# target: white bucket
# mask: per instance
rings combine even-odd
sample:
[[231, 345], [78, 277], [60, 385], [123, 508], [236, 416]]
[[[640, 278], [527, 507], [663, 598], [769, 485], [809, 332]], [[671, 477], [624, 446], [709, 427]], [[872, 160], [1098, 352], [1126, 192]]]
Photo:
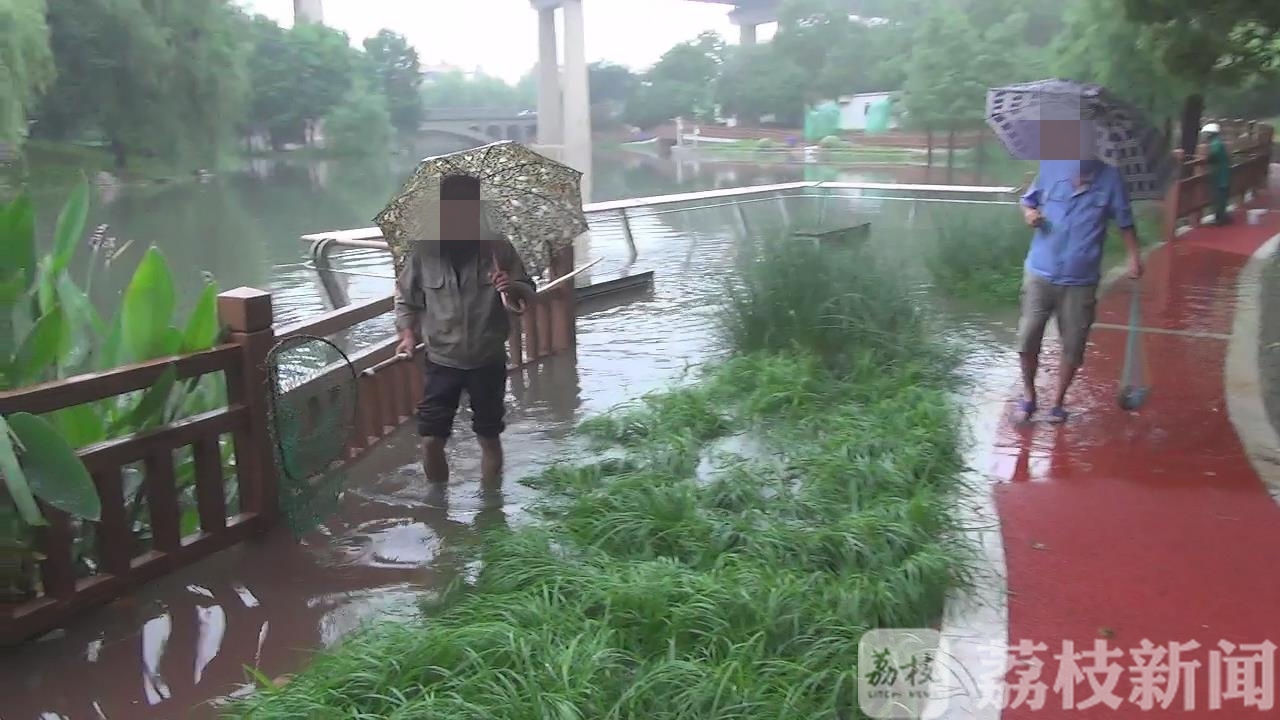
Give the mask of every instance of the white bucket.
[[1251, 225], [1257, 225], [1261, 224], [1263, 217], [1267, 214], [1269, 210], [1264, 208], [1260, 208], [1258, 209], [1251, 209], [1247, 210], [1247, 222]]

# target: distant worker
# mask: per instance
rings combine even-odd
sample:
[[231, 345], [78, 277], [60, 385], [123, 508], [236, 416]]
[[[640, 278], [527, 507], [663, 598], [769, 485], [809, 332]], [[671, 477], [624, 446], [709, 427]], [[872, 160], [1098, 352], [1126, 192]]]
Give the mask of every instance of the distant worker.
[[1043, 336], [1050, 317], [1055, 318], [1060, 337], [1061, 355], [1055, 390], [1046, 421], [1057, 423], [1066, 421], [1065, 397], [1077, 371], [1083, 364], [1089, 332], [1094, 321], [1097, 287], [1100, 280], [1103, 248], [1109, 222], [1114, 222], [1120, 230], [1128, 255], [1128, 275], [1135, 279], [1142, 277], [1143, 265], [1126, 183], [1119, 170], [1098, 160], [1042, 160], [1038, 175], [1022, 198], [1023, 219], [1035, 230], [1025, 264], [1021, 309], [1017, 339], [1025, 394], [1016, 406], [1015, 422], [1031, 421], [1037, 409], [1036, 379]]
[[1224, 225], [1231, 223], [1228, 207], [1231, 181], [1231, 158], [1225, 142], [1222, 138], [1220, 126], [1216, 123], [1208, 123], [1202, 128], [1202, 133], [1207, 136], [1208, 150], [1208, 162], [1210, 170], [1210, 178], [1214, 194], [1215, 224]]

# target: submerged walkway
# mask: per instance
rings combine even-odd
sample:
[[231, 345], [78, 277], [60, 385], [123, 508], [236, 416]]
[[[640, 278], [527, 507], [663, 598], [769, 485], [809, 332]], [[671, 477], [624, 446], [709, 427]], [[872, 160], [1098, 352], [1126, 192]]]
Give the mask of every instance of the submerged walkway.
[[[1242, 442], [1266, 415], [1245, 417], [1228, 397], [1228, 382], [1254, 402], [1259, 388], [1239, 381], [1226, 365], [1233, 341], [1256, 350], [1256, 308], [1237, 308], [1238, 282], [1251, 257], [1280, 231], [1280, 211], [1272, 211], [1259, 226], [1246, 225], [1241, 211], [1234, 226], [1198, 228], [1150, 254], [1143, 289], [1146, 365], [1151, 394], [1141, 411], [1127, 414], [1116, 407], [1127, 333], [1119, 327], [1127, 324], [1131, 282], [1121, 279], [1102, 296], [1089, 356], [1068, 402], [1073, 415], [1065, 426], [1001, 427], [992, 466], [1007, 567], [1010, 658], [1030, 661], [1009, 675], [1010, 700], [1002, 718], [1121, 718], [1156, 717], [1219, 718], [1274, 717], [1280, 713], [1273, 643], [1280, 644], [1280, 511]], [[1280, 209], [1280, 192], [1253, 204]], [[1053, 368], [1047, 366], [1041, 392], [1047, 396]], [[1034, 653], [1018, 654], [1019, 643], [1034, 643]], [[1232, 361], [1257, 362], [1237, 352]], [[1110, 657], [1093, 650], [1101, 642]]]

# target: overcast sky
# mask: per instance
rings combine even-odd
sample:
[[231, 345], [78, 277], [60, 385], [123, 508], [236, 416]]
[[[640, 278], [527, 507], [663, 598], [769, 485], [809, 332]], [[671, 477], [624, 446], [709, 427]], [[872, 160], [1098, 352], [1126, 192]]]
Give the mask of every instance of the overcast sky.
[[[526, 0], [324, 0], [325, 24], [348, 33], [356, 44], [385, 27], [409, 37], [425, 66], [446, 63], [469, 69], [476, 67], [514, 83], [537, 62], [537, 14]], [[737, 42], [738, 32], [726, 17], [731, 6], [682, 0], [584, 0], [584, 12], [587, 32], [586, 49], [588, 61], [607, 60], [640, 69], [650, 66], [672, 45], [692, 38], [704, 30], [717, 30], [730, 42]], [[249, 11], [262, 13], [287, 26], [292, 22], [293, 0], [238, 0]], [[773, 29], [761, 27], [760, 40], [766, 39]]]

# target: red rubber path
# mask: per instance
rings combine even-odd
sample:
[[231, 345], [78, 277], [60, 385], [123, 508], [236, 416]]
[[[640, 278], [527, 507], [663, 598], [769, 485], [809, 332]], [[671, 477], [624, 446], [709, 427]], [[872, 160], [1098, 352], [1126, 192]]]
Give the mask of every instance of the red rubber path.
[[[1212, 663], [1210, 650], [1229, 656], [1265, 657], [1266, 651], [1222, 653], [1218, 643], [1280, 643], [1280, 512], [1247, 459], [1227, 414], [1223, 376], [1228, 341], [1221, 338], [1144, 334], [1151, 395], [1139, 413], [1124, 413], [1115, 404], [1126, 339], [1124, 331], [1095, 329], [1089, 356], [1067, 401], [1073, 417], [1063, 426], [1002, 427], [992, 463], [1008, 568], [1010, 647], [1024, 640], [1045, 645], [1039, 677], [1021, 685], [1046, 684], [1044, 702], [1037, 710], [1029, 698], [1018, 704], [1019, 670], [1009, 676], [1011, 695], [1003, 719], [1029, 718], [1280, 718], [1276, 665], [1252, 668], [1256, 700], [1265, 703], [1269, 681], [1272, 709], [1251, 708], [1231, 694], [1227, 662]], [[1152, 254], [1143, 284], [1145, 327], [1224, 334], [1231, 332], [1239, 272], [1255, 249], [1280, 231], [1280, 212], [1271, 212], [1261, 226], [1246, 226], [1242, 212], [1234, 226], [1198, 228]], [[1201, 663], [1191, 671], [1194, 687], [1188, 700], [1185, 674], [1165, 710], [1158, 696], [1151, 711], [1136, 705], [1133, 657], [1144, 639], [1167, 651], [1172, 643], [1199, 642], [1200, 648], [1183, 652], [1184, 659]], [[1125, 657], [1097, 662], [1085, 656], [1075, 663], [1082, 672], [1059, 687], [1074, 686], [1074, 695], [1054, 688], [1061, 672], [1070, 679], [1072, 663], [1058, 661], [1066, 641], [1074, 641], [1077, 654], [1101, 640]], [[1121, 280], [1100, 299], [1098, 322], [1127, 324], [1131, 284]], [[1046, 348], [1041, 395], [1049, 396], [1054, 350]], [[1092, 681], [1108, 692], [1094, 692], [1086, 666], [1097, 665]], [[1116, 708], [1096, 701], [1113, 696], [1120, 701]], [[1212, 688], [1215, 675], [1222, 678], [1221, 690]], [[1170, 688], [1162, 678], [1154, 687]], [[1169, 666], [1167, 656], [1154, 664]]]

